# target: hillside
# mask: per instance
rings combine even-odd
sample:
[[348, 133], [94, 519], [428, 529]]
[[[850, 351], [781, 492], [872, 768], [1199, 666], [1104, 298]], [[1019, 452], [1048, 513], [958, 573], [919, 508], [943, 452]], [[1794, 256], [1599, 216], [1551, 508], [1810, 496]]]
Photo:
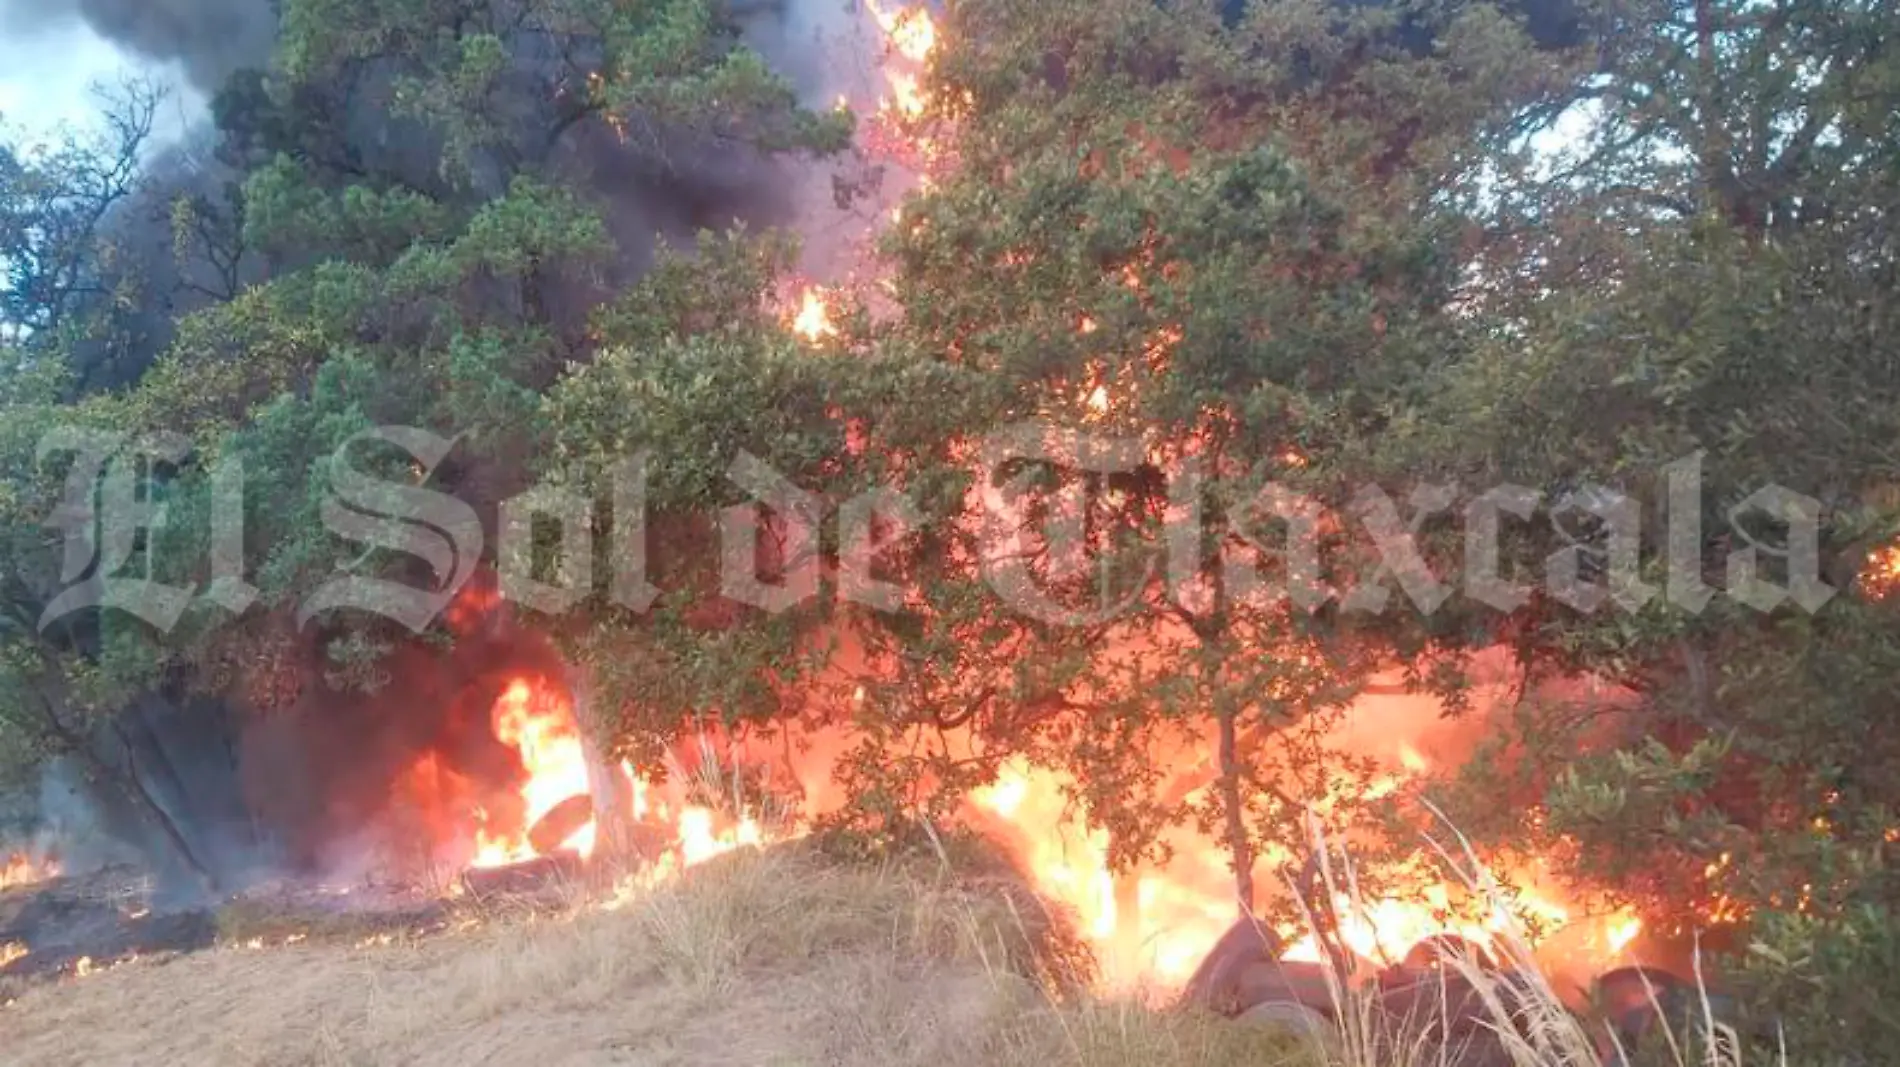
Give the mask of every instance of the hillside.
[[1050, 938], [1028, 921], [1007, 885], [943, 881], [915, 873], [838, 868], [791, 850], [774, 850], [707, 865], [681, 881], [615, 905], [577, 906], [552, 915], [503, 916], [426, 938], [325, 938], [249, 949], [234, 925], [227, 944], [207, 951], [131, 962], [32, 988], [0, 1014], [0, 1063], [42, 1066], [187, 1062], [214, 1067], [337, 1067], [374, 1064], [701, 1065], [917, 1066], [1281, 1063], [1292, 1049], [1277, 1038], [1226, 1024], [1087, 1002], [1058, 1007], [1027, 974], [1049, 960]]

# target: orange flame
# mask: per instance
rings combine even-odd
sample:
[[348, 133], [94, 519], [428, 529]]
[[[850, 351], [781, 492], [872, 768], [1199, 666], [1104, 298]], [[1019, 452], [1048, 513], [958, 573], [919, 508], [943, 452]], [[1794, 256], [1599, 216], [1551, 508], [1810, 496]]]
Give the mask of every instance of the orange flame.
[[23, 852], [15, 852], [9, 856], [4, 866], [0, 866], [0, 890], [39, 883], [58, 876], [62, 872], [58, 859], [48, 856], [36, 858]]
[[[1171, 989], [1186, 979], [1238, 916], [1226, 850], [1207, 835], [1185, 828], [1166, 837], [1171, 859], [1164, 867], [1142, 865], [1125, 874], [1111, 873], [1107, 834], [1089, 826], [1061, 775], [1014, 760], [995, 783], [971, 794], [974, 821], [1000, 838], [1040, 892], [1069, 909], [1102, 962], [1105, 983], [1122, 990]], [[1499, 960], [1508, 958], [1506, 934], [1532, 941], [1540, 962], [1581, 983], [1621, 961], [1644, 929], [1633, 911], [1594, 912], [1544, 873], [1542, 865], [1530, 862], [1496, 872], [1513, 895], [1494, 904], [1443, 880], [1433, 867], [1383, 872], [1405, 888], [1381, 899], [1357, 900], [1343, 894], [1333, 903], [1342, 944], [1374, 967], [1397, 964], [1430, 939], [1459, 937]], [[1363, 705], [1335, 731], [1334, 742], [1387, 765], [1366, 787], [1365, 799], [1395, 792], [1433, 766], [1418, 735], [1437, 721], [1436, 703], [1422, 698], [1380, 698], [1404, 704]], [[1307, 932], [1289, 927], [1287, 960], [1319, 960], [1319, 942]], [[1197, 756], [1189, 751], [1158, 761], [1185, 766]]]
[[[526, 775], [518, 791], [521, 817], [514, 825], [502, 825], [474, 800], [468, 783], [440, 766], [433, 755], [423, 755], [411, 769], [405, 782], [420, 803], [442, 809], [460, 809], [462, 825], [472, 825], [471, 868], [489, 868], [529, 861], [538, 855], [529, 835], [536, 823], [570, 798], [592, 795], [587, 755], [570, 700], [563, 689], [533, 676], [512, 678], [491, 709], [491, 725], [495, 739], [513, 748]], [[661, 830], [670, 842], [670, 868], [691, 866], [735, 850], [765, 843], [768, 829], [749, 813], [725, 820], [711, 809], [689, 802], [680, 784], [657, 788], [623, 762], [618, 769], [631, 789], [634, 819]], [[597, 825], [591, 818], [552, 849], [589, 857], [595, 849]]]
[[1866, 564], [1859, 576], [1859, 583], [1869, 598], [1876, 600], [1883, 600], [1890, 596], [1896, 587], [1900, 587], [1900, 546], [1891, 544], [1869, 553]]
[[807, 287], [803, 292], [798, 308], [791, 318], [791, 328], [809, 341], [815, 342], [836, 334], [836, 329], [830, 321], [828, 307], [819, 289]]
[[[536, 686], [525, 677], [512, 680], [490, 712], [496, 739], [515, 748], [529, 779], [520, 791], [525, 807], [524, 829], [515, 834], [492, 835], [485, 829], [477, 832], [477, 854], [473, 866], [486, 867], [530, 860], [535, 854], [524, 831], [565, 799], [589, 793], [587, 761], [571, 708], [562, 694], [550, 686]], [[591, 821], [564, 841], [561, 847], [585, 856], [592, 852], [594, 827]]]
[[936, 29], [927, 11], [922, 8], [907, 8], [888, 13], [876, 0], [867, 0], [867, 7], [887, 38], [892, 48], [912, 62], [921, 64], [927, 61], [936, 44]]
[[[912, 65], [921, 66], [928, 62], [937, 42], [936, 28], [928, 12], [920, 7], [887, 10], [875, 0], [867, 0], [867, 7], [885, 38], [890, 53]], [[888, 112], [894, 109], [906, 118], [915, 118], [922, 114], [928, 102], [927, 94], [922, 90], [916, 73], [887, 66], [883, 72], [892, 96], [880, 101], [880, 110]]]

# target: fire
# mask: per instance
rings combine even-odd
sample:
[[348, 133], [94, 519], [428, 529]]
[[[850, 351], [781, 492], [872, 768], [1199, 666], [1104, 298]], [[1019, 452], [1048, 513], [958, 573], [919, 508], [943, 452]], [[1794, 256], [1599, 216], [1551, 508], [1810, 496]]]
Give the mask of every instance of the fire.
[[888, 13], [876, 0], [867, 0], [867, 7], [894, 50], [912, 62], [921, 64], [927, 61], [936, 43], [936, 29], [927, 11], [922, 8], [907, 8]]
[[[937, 31], [928, 11], [920, 7], [887, 10], [875, 0], [867, 0], [867, 6], [884, 37], [892, 57], [918, 68], [927, 63], [936, 45]], [[887, 66], [883, 72], [891, 95], [880, 101], [879, 110], [887, 113], [894, 110], [903, 118], [915, 119], [923, 113], [929, 101], [916, 72]]]
[[[1014, 760], [995, 783], [972, 793], [973, 819], [1000, 838], [1040, 892], [1068, 909], [1100, 959], [1107, 985], [1122, 990], [1173, 989], [1186, 979], [1238, 916], [1226, 851], [1216, 840], [1188, 828], [1168, 835], [1165, 842], [1172, 857], [1164, 867], [1142, 866], [1121, 875], [1111, 872], [1107, 834], [1088, 825], [1059, 774]], [[1547, 874], [1542, 863], [1527, 860], [1495, 872], [1510, 894], [1495, 901], [1461, 884], [1448, 883], [1432, 865], [1385, 872], [1391, 893], [1365, 900], [1344, 891], [1350, 881], [1341, 874], [1332, 906], [1339, 942], [1373, 968], [1397, 965], [1421, 945], [1440, 939], [1461, 939], [1497, 960], [1511, 959], [1513, 945], [1528, 941], [1542, 964], [1581, 981], [1619, 963], [1644, 930], [1642, 920], [1626, 908], [1604, 912], [1585, 906]], [[1396, 792], [1433, 767], [1426, 745], [1414, 740], [1437, 719], [1431, 702], [1408, 697], [1406, 706], [1364, 706], [1335, 733], [1337, 743], [1386, 765], [1364, 785], [1363, 800]], [[1283, 959], [1319, 961], [1320, 942], [1307, 930], [1293, 926], [1279, 931], [1289, 945]], [[1262, 895], [1276, 892], [1272, 873], [1286, 857], [1263, 857], [1256, 875]], [[1190, 752], [1160, 761], [1187, 766], [1195, 756]]]
[[[592, 797], [588, 757], [570, 700], [562, 688], [543, 679], [524, 675], [510, 680], [491, 708], [490, 723], [495, 739], [515, 750], [524, 776], [514, 797], [479, 799], [470, 783], [442, 767], [431, 753], [420, 757], [402, 782], [419, 803], [436, 808], [432, 826], [464, 828], [439, 831], [451, 835], [467, 832], [464, 854], [471, 869], [486, 869], [527, 862], [546, 852], [569, 852], [586, 859], [596, 850], [596, 821], [590, 816], [574, 829], [556, 809], [581, 797]], [[678, 780], [658, 788], [623, 762], [617, 769], [631, 791], [633, 819], [659, 834], [669, 845], [663, 871], [691, 866], [742, 848], [760, 845], [791, 827], [766, 826], [755, 813], [743, 812], [731, 819], [691, 800]], [[539, 822], [550, 817], [567, 835], [559, 844], [538, 849], [531, 836]], [[502, 819], [488, 810], [502, 811], [504, 799], [518, 818]]]
[[[512, 681], [492, 709], [495, 738], [514, 747], [529, 778], [520, 793], [525, 806], [524, 827], [530, 827], [565, 799], [589, 793], [587, 762], [575, 719], [564, 695], [550, 686], [536, 686], [523, 677]], [[528, 860], [536, 854], [525, 838], [525, 832], [498, 838], [479, 833], [476, 866], [491, 866]], [[593, 826], [592, 821], [562, 842], [562, 847], [584, 856], [592, 852]]]
[[1173, 986], [1185, 980], [1234, 918], [1223, 855], [1207, 841], [1191, 841], [1166, 872], [1144, 871], [1118, 877], [1110, 871], [1108, 840], [1104, 831], [1090, 828], [1067, 798], [1062, 776], [1017, 760], [1008, 763], [996, 783], [972, 792], [973, 818], [1001, 838], [1042, 894], [1067, 907], [1103, 962], [1104, 978], [1112, 987], [1132, 989], [1147, 984]]
[[806, 288], [801, 297], [798, 308], [791, 318], [791, 328], [809, 341], [815, 342], [836, 334], [836, 329], [830, 321], [828, 307], [822, 293], [815, 288]]
[[56, 858], [49, 856], [36, 858], [24, 852], [14, 852], [8, 858], [4, 866], [0, 866], [0, 890], [39, 883], [58, 876], [61, 872], [61, 866]]
[[1870, 598], [1884, 601], [1900, 584], [1900, 544], [1891, 544], [1869, 553], [1864, 567], [1859, 577], [1859, 582]]
[[[921, 115], [927, 104], [927, 99], [916, 76], [896, 71], [888, 71], [887, 77], [897, 110], [907, 118], [914, 118]], [[886, 101], [887, 108], [893, 101]]]

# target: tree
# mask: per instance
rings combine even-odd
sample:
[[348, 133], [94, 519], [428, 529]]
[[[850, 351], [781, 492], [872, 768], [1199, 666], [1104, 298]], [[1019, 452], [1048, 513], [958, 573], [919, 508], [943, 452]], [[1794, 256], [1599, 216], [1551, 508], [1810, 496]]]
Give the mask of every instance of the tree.
[[[261, 472], [274, 492], [250, 514], [252, 542], [270, 546], [261, 583], [267, 603], [285, 610], [355, 554], [320, 522], [324, 462], [354, 434], [372, 426], [413, 425], [462, 442], [433, 474], [433, 488], [458, 495], [492, 522], [495, 504], [526, 487], [543, 430], [536, 394], [607, 341], [588, 325], [591, 311], [642, 250], [615, 242], [606, 214], [611, 208], [562, 150], [589, 136], [636, 158], [658, 146], [620, 142], [631, 123], [665, 138], [719, 137], [773, 149], [836, 146], [849, 126], [797, 110], [790, 92], [726, 34], [709, 5], [696, 2], [600, 5], [573, 0], [430, 10], [446, 33], [425, 33], [409, 14], [350, 12], [313, 0], [285, 6], [277, 73], [261, 82], [239, 79], [220, 101], [220, 115], [263, 150], [242, 188], [244, 243], [277, 267], [274, 278], [181, 322], [178, 340], [127, 402], [138, 424], [188, 433], [213, 455], [244, 459], [253, 484]], [[372, 148], [352, 130], [366, 99], [379, 99], [434, 163], [420, 170], [408, 153]], [[385, 646], [398, 635], [375, 621], [338, 619], [330, 640]], [[403, 565], [394, 553], [375, 556], [371, 566]], [[410, 458], [385, 454], [378, 461], [402, 470]]]
[[[547, 429], [537, 394], [614, 342], [590, 323], [613, 285], [642, 269], [651, 235], [613, 224], [616, 206], [586, 168], [604, 158], [664, 175], [675, 167], [668, 152], [710, 143], [741, 153], [834, 149], [849, 138], [848, 115], [809, 113], [701, 0], [606, 4], [585, 0], [407, 6], [400, 10], [298, 0], [286, 3], [273, 71], [239, 78], [218, 100], [229, 159], [247, 167], [239, 193], [224, 203], [188, 204], [170, 219], [199, 244], [224, 249], [219, 300], [179, 320], [173, 342], [133, 389], [65, 404], [23, 393], [8, 419], [7, 499], [19, 510], [6, 571], [49, 577], [20, 596], [21, 619], [33, 622], [58, 583], [57, 549], [33, 528], [60, 501], [61, 469], [37, 466], [41, 430], [87, 427], [184, 442], [156, 478], [169, 522], [138, 537], [136, 559], [157, 581], [204, 590], [217, 577], [254, 581], [262, 625], [229, 625], [250, 598], [194, 599], [167, 628], [103, 610], [73, 618], [56, 643], [23, 636], [6, 677], [52, 716], [9, 722], [27, 742], [80, 720], [108, 732], [135, 694], [165, 684], [229, 692], [266, 704], [284, 697], [280, 670], [309, 668], [317, 685], [375, 688], [389, 650], [449, 636], [438, 625], [422, 635], [370, 612], [328, 612], [286, 653], [300, 604], [347, 564], [359, 575], [410, 580], [424, 590], [442, 582], [386, 538], [365, 548], [329, 531], [322, 510], [338, 457], [385, 487], [421, 484], [459, 497], [477, 534], [502, 500], [526, 488]], [[29, 220], [17, 230], [49, 264], [18, 287], [33, 339], [45, 336], [90, 275], [63, 266], [68, 237]], [[223, 474], [243, 469], [242, 535], [249, 569], [238, 577], [215, 570], [214, 518], [225, 504]], [[454, 453], [425, 460], [377, 427], [407, 427], [456, 441]], [[58, 350], [19, 356], [33, 381], [57, 381]], [[82, 221], [103, 210], [104, 194], [60, 208]], [[252, 285], [236, 261], [250, 254], [268, 277]], [[126, 181], [136, 173], [136, 151], [127, 149]]]
[[[1595, 671], [1640, 696], [1630, 711], [1526, 705], [1496, 756], [1524, 803], [1499, 832], [1571, 856], [1576, 868], [1678, 918], [1686, 901], [1735, 948], [1761, 944], [1746, 966], [1774, 973], [1775, 1009], [1801, 1025], [1788, 1044], [1826, 1056], [1840, 1036], [1859, 1047], [1882, 1026], [1879, 953], [1867, 954], [1896, 905], [1890, 863], [1894, 758], [1882, 731], [1895, 630], [1880, 578], [1861, 580], [1868, 556], [1893, 535], [1893, 259], [1895, 26], [1881, 5], [1699, 2], [1620, 5], [1601, 69], [1562, 98], [1587, 132], [1558, 162], [1502, 144], [1493, 199], [1478, 206], [1489, 237], [1466, 306], [1479, 342], [1459, 354], [1387, 443], [1386, 463], [1416, 476], [1473, 476], [1540, 489], [1546, 510], [1508, 539], [1509, 560], [1527, 575], [1580, 538], [1587, 548], [1584, 577], [1655, 592], [1640, 609], [1575, 610], [1544, 594], [1492, 633], [1515, 645], [1528, 672]], [[1643, 507], [1636, 567], [1614, 554], [1604, 495], [1569, 496], [1592, 484], [1614, 488]], [[1780, 604], [1730, 568], [1734, 552], [1764, 545], [1765, 578], [1796, 594]], [[1798, 506], [1752, 494], [1781, 485], [1814, 501]], [[1812, 527], [1818, 564], [1799, 559], [1798, 527]], [[1486, 779], [1487, 809], [1498, 814], [1496, 779]], [[1791, 995], [1812, 976], [1815, 1003]]]
[[[934, 70], [930, 135], [956, 163], [902, 213], [888, 248], [902, 319], [868, 342], [939, 381], [931, 403], [865, 417], [888, 476], [922, 506], [925, 530], [890, 559], [920, 599], [863, 622], [862, 744], [848, 767], [862, 806], [932, 818], [1015, 756], [1064, 772], [1090, 821], [1110, 830], [1118, 867], [1158, 857], [1163, 830], [1194, 821], [1229, 846], [1240, 906], [1253, 909], [1256, 859], [1285, 862], [1305, 853], [1304, 811], [1328, 803], [1343, 824], [1371, 769], [1327, 747], [1324, 736], [1373, 662], [1418, 651], [1429, 636], [1409, 621], [1368, 627], [1341, 610], [1247, 594], [1242, 577], [1287, 586], [1301, 577], [1271, 509], [1273, 486], [1330, 502], [1357, 484], [1368, 443], [1465, 329], [1448, 311], [1459, 289], [1461, 218], [1447, 206], [1477, 178], [1466, 145], [1538, 92], [1545, 68], [1524, 69], [1521, 33], [1493, 8], [1473, 5], [1441, 24], [1442, 54], [1420, 58], [1387, 41], [1377, 11], [1342, 21], [1307, 5], [1256, 6], [1231, 29], [1207, 13], [1161, 10], [1147, 3], [977, 3], [957, 7]], [[1344, 528], [1300, 529], [1314, 553], [1370, 580], [1374, 561]], [[986, 517], [980, 498], [1027, 479], [1029, 491]], [[1156, 552], [1162, 545], [1200, 563], [1172, 572]], [[1217, 754], [1201, 767], [1179, 767], [1180, 751]], [[983, 459], [986, 444], [1015, 440], [996, 460]], [[1067, 545], [1043, 524], [1069, 524]], [[1191, 464], [1202, 480], [1181, 493]]]
[[119, 245], [114, 218], [144, 187], [142, 169], [165, 91], [153, 84], [130, 79], [110, 91], [100, 90], [99, 130], [88, 136], [67, 131], [55, 144], [8, 143], [0, 148], [0, 299], [0, 333], [9, 343], [35, 351], [72, 350], [88, 344], [105, 350], [105, 360], [124, 345], [128, 306], [141, 298], [142, 278]]

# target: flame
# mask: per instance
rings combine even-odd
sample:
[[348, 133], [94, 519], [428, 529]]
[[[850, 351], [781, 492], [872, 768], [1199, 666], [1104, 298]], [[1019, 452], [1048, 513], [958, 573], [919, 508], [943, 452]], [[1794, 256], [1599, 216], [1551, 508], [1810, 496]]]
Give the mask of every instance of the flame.
[[876, 0], [867, 0], [867, 6], [891, 46], [896, 52], [912, 62], [921, 64], [927, 61], [936, 44], [936, 30], [928, 12], [922, 8], [907, 8], [888, 13]]
[[[887, 50], [892, 57], [914, 67], [921, 67], [929, 61], [937, 42], [937, 30], [928, 12], [920, 6], [888, 10], [875, 0], [867, 0], [867, 7], [886, 41]], [[928, 103], [928, 96], [921, 87], [918, 73], [886, 65], [883, 73], [891, 94], [879, 101], [879, 111], [887, 113], [895, 111], [904, 119], [915, 119], [923, 113]]]
[[1900, 544], [1889, 544], [1869, 553], [1866, 563], [1859, 576], [1858, 581], [1868, 597], [1875, 600], [1885, 600], [1900, 584]]
[[791, 328], [809, 341], [815, 342], [836, 334], [836, 329], [830, 321], [828, 307], [820, 291], [815, 288], [806, 288], [801, 296], [798, 308], [791, 318]]
[[[491, 712], [496, 739], [515, 748], [528, 777], [520, 792], [526, 809], [524, 827], [529, 827], [566, 799], [589, 793], [587, 761], [572, 710], [563, 694], [553, 687], [533, 685], [527, 678], [517, 678], [508, 685]], [[524, 861], [535, 855], [527, 841], [524, 832], [499, 839], [479, 833], [477, 867]], [[562, 847], [586, 857], [592, 851], [594, 825], [590, 822], [563, 841]]]
[[23, 852], [14, 852], [8, 858], [4, 866], [0, 866], [0, 890], [40, 883], [58, 876], [62, 869], [57, 858], [50, 856], [34, 857]]
[[1007, 763], [996, 782], [971, 793], [972, 818], [1002, 839], [1041, 893], [1069, 909], [1102, 962], [1104, 982], [1117, 989], [1179, 985], [1196, 969], [1205, 953], [1232, 922], [1233, 912], [1222, 852], [1204, 840], [1190, 841], [1167, 871], [1140, 871], [1119, 877], [1110, 871], [1108, 840], [1103, 830], [1090, 828], [1069, 800], [1063, 776], [1016, 759]]
[[1625, 950], [1643, 930], [1643, 924], [1641, 919], [1632, 915], [1623, 915], [1613, 920], [1606, 930], [1608, 945], [1612, 953], [1619, 953]]
[[[484, 869], [530, 861], [539, 854], [528, 836], [539, 820], [573, 797], [593, 795], [586, 749], [566, 690], [538, 677], [524, 675], [510, 679], [492, 707], [490, 717], [494, 738], [515, 750], [524, 776], [507, 810], [520, 812], [518, 818], [504, 819], [488, 809], [503, 810], [499, 797], [489, 807], [476, 802], [471, 784], [441, 766], [432, 754], [424, 754], [410, 769], [403, 782], [420, 804], [437, 807], [431, 825], [469, 834], [463, 852], [471, 869]], [[671, 781], [659, 788], [622, 762], [617, 768], [632, 793], [632, 818], [662, 833], [671, 846], [660, 873], [698, 864], [741, 848], [762, 845], [781, 828], [766, 826], [750, 811], [731, 819], [690, 800], [683, 785]], [[596, 845], [596, 822], [590, 818], [551, 850], [591, 857]]]
[[[1119, 991], [1172, 990], [1184, 982], [1238, 915], [1226, 851], [1215, 839], [1187, 827], [1164, 838], [1171, 860], [1164, 866], [1142, 865], [1124, 874], [1111, 873], [1107, 834], [1088, 825], [1062, 775], [1016, 760], [1007, 763], [997, 781], [972, 793], [973, 820], [1000, 838], [1039, 892], [1068, 908], [1101, 962], [1105, 984]], [[1434, 866], [1383, 872], [1393, 892], [1378, 899], [1357, 899], [1342, 893], [1333, 902], [1340, 942], [1374, 968], [1396, 965], [1432, 939], [1458, 938], [1498, 960], [1511, 959], [1513, 943], [1529, 942], [1543, 965], [1583, 984], [1609, 966], [1620, 965], [1645, 928], [1633, 911], [1589, 908], [1547, 874], [1541, 861], [1523, 861], [1494, 872], [1509, 894], [1495, 899], [1446, 882]], [[1437, 720], [1435, 703], [1421, 698], [1370, 698], [1333, 733], [1336, 744], [1386, 765], [1363, 786], [1362, 800], [1397, 791], [1433, 767], [1419, 734]], [[1281, 930], [1289, 944], [1284, 959], [1319, 961], [1320, 941], [1302, 929]], [[1186, 767], [1205, 760], [1193, 750], [1157, 755], [1157, 764]], [[1374, 700], [1403, 700], [1408, 706], [1371, 706]], [[1263, 855], [1262, 872], [1278, 867], [1278, 860]]]

